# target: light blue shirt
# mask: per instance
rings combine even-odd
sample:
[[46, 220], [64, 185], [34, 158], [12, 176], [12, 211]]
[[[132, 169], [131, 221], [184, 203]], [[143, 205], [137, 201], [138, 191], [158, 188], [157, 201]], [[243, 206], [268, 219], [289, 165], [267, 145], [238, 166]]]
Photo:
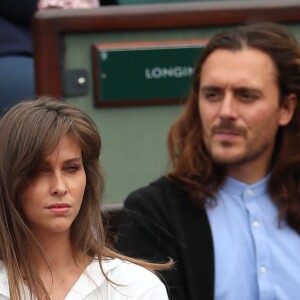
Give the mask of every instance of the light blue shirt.
[[278, 223], [278, 210], [271, 200], [267, 190], [268, 177], [252, 185], [248, 185], [232, 178], [228, 177], [224, 185], [217, 194], [217, 205], [207, 208], [208, 216], [212, 231], [215, 256], [215, 300], [291, 300], [300, 299], [300, 236], [284, 222]]

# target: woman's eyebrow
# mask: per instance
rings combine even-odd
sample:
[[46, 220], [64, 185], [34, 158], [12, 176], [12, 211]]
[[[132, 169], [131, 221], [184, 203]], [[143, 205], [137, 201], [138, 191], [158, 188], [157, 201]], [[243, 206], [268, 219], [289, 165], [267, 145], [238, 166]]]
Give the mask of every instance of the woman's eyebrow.
[[65, 160], [64, 163], [71, 163], [78, 162], [82, 162], [82, 157], [76, 157], [74, 158]]

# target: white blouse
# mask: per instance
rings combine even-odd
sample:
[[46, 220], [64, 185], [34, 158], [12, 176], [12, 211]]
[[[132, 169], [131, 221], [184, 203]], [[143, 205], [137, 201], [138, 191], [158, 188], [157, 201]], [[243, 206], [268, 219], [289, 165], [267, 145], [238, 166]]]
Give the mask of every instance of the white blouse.
[[[94, 259], [79, 278], [64, 300], [99, 300], [97, 299], [106, 300], [168, 300], [165, 286], [156, 275], [142, 267], [129, 262], [118, 259], [103, 259], [102, 263], [105, 274], [115, 283], [108, 282], [103, 275], [100, 269], [98, 260]], [[5, 267], [2, 261], [0, 261], [0, 300], [9, 299], [9, 291], [7, 275]], [[24, 298], [25, 299], [30, 299], [28, 289]]]

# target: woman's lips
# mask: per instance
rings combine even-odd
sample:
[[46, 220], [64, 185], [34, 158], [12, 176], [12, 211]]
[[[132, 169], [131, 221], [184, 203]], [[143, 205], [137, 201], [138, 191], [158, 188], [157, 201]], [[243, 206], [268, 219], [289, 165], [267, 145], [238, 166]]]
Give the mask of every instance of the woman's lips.
[[59, 214], [64, 214], [68, 212], [71, 207], [72, 206], [66, 203], [56, 203], [51, 205], [50, 205], [46, 208], [49, 209], [52, 213]]

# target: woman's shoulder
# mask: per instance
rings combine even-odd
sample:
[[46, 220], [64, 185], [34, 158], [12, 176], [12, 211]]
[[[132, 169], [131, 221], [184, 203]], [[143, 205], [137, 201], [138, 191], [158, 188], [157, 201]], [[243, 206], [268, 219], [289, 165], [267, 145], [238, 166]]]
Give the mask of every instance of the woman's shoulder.
[[[134, 299], [148, 299], [152, 299], [150, 297], [158, 299], [168, 299], [167, 296], [166, 289], [164, 285], [157, 275], [143, 267], [133, 263], [115, 258], [116, 259], [103, 259], [102, 264], [104, 271], [112, 282], [116, 283], [117, 286], [122, 286], [126, 288], [127, 293], [134, 295]], [[141, 295], [145, 295], [145, 298], [141, 297]]]
[[159, 278], [152, 272], [141, 266], [128, 261], [123, 260], [116, 258], [112, 259], [103, 259], [102, 262], [103, 267], [106, 273], [110, 273], [114, 278], [124, 279], [125, 281], [140, 280], [146, 280], [150, 279], [153, 283], [161, 284], [161, 282]]
[[9, 292], [8, 281], [6, 268], [2, 260], [0, 260], [0, 299], [9, 299]]
[[5, 279], [7, 279], [7, 273], [5, 265], [3, 261], [4, 260], [0, 260], [0, 283]]

